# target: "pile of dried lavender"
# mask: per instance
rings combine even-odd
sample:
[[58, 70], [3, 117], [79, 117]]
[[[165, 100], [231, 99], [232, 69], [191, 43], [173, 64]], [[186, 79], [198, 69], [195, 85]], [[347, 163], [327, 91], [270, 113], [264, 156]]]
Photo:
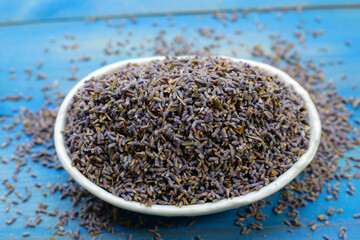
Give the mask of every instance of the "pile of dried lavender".
[[225, 198], [238, 196], [259, 189], [273, 181], [293, 165], [307, 149], [309, 140], [309, 128], [305, 104], [301, 97], [277, 78], [249, 65], [215, 57], [201, 58], [196, 57], [183, 59], [171, 58], [161, 61], [155, 61], [145, 65], [130, 65], [116, 73], [89, 80], [78, 92], [68, 110], [68, 120], [64, 136], [66, 146], [74, 165], [91, 181], [110, 192], [127, 200], [134, 200], [148, 205], [157, 204], [178, 206], [216, 201]]

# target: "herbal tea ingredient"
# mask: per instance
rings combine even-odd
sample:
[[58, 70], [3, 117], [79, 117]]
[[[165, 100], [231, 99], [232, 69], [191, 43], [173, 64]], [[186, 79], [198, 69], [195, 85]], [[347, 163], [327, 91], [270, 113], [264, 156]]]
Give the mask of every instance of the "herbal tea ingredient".
[[217, 201], [225, 198], [238, 196], [259, 189], [273, 181], [293, 165], [307, 149], [309, 141], [309, 129], [307, 113], [303, 99], [275, 76], [269, 75], [255, 67], [216, 57], [196, 57], [187, 59], [168, 58], [163, 61], [155, 61], [141, 66], [130, 65], [113, 74], [105, 75], [98, 79], [91, 79], [79, 90], [68, 110], [67, 124], [64, 135], [66, 147], [74, 165], [91, 181], [110, 192], [127, 200], [134, 200], [148, 205], [157, 204], [178, 206]]

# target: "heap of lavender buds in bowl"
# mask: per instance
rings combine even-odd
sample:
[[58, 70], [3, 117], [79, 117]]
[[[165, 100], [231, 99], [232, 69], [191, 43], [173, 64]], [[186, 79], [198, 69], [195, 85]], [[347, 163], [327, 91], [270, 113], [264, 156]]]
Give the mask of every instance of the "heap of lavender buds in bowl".
[[308, 148], [310, 138], [308, 116], [304, 101], [291, 87], [286, 85], [275, 76], [267, 74], [258, 68], [218, 57], [194, 57], [192, 58], [167, 58], [163, 61], [154, 61], [144, 65], [130, 64], [114, 73], [105, 75], [99, 79], [89, 79], [75, 96], [68, 110], [66, 128], [64, 133], [65, 145], [74, 166], [92, 182], [115, 195], [129, 201], [136, 201], [149, 206], [154, 204], [179, 206], [218, 201], [222, 199], [240, 196], [260, 189], [276, 179], [294, 164]]

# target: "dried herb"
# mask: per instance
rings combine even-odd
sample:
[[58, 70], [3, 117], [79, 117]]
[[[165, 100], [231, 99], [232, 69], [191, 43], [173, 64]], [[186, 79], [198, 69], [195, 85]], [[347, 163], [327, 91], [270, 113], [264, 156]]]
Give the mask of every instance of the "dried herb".
[[66, 147], [74, 165], [91, 181], [115, 195], [130, 201], [137, 201], [148, 205], [157, 204], [182, 206], [196, 203], [215, 202], [224, 198], [239, 196], [266, 186], [291, 167], [307, 149], [309, 140], [309, 128], [304, 100], [275, 76], [266, 74], [259, 69], [242, 63], [235, 63], [218, 57], [206, 58], [195, 57], [187, 59], [169, 58], [163, 61], [155, 61], [142, 66], [130, 65], [116, 73], [103, 76], [99, 79], [89, 80], [79, 91], [69, 108], [66, 129], [64, 135]]

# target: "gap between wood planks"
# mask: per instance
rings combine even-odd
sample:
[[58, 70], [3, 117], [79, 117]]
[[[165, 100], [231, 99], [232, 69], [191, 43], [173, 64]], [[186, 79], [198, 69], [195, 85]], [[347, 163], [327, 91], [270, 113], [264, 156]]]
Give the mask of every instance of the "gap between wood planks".
[[89, 16], [81, 16], [67, 17], [48, 19], [40, 19], [18, 20], [9, 20], [0, 22], [0, 27], [15, 25], [28, 25], [50, 23], [82, 21], [86, 18], [105, 19], [111, 19], [133, 17], [142, 17], [163, 16], [169, 14], [173, 15], [204, 14], [209, 14], [219, 12], [230, 12], [235, 11], [239, 12], [243, 11], [250, 12], [260, 12], [283, 11], [288, 11], [295, 10], [299, 11], [306, 10], [317, 10], [340, 9], [349, 9], [360, 8], [360, 3], [358, 4], [334, 4], [312, 5], [296, 5], [292, 6], [270, 7], [243, 8], [230, 8], [201, 10], [201, 9], [189, 11], [180, 11], [158, 12], [141, 13], [133, 14], [129, 13], [123, 14], [122, 13], [116, 14], [97, 15]]

